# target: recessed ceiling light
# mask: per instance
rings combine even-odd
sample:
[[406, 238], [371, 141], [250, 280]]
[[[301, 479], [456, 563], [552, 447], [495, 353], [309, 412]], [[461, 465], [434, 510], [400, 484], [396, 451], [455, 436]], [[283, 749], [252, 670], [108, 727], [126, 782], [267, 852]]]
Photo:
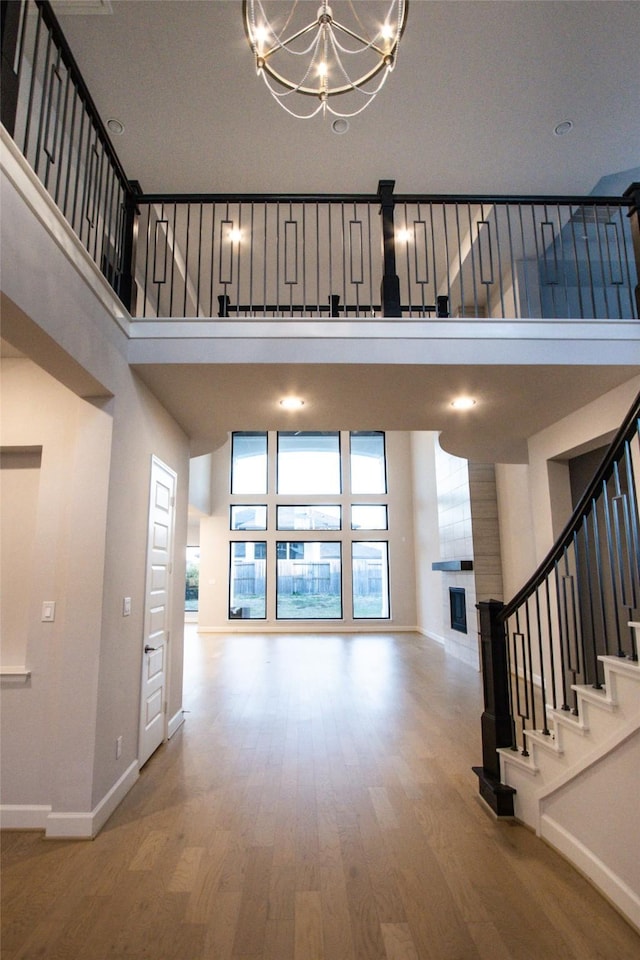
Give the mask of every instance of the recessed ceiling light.
[[119, 136], [123, 134], [125, 128], [123, 123], [116, 118], [110, 118], [106, 120], [106, 125], [110, 133], [114, 135]]
[[286, 397], [279, 400], [280, 404], [284, 409], [291, 410], [296, 410], [301, 408], [304, 406], [304, 402], [301, 398], [295, 397]]
[[346, 133], [349, 129], [349, 121], [345, 118], [336, 118], [332, 123], [332, 129], [334, 133], [338, 134], [342, 134]]
[[573, 122], [570, 120], [565, 120], [556, 124], [553, 131], [556, 136], [563, 136], [567, 134], [572, 130], [573, 126]]
[[466, 396], [461, 396], [454, 399], [451, 403], [452, 407], [457, 410], [467, 410], [471, 408], [476, 405], [476, 399]]

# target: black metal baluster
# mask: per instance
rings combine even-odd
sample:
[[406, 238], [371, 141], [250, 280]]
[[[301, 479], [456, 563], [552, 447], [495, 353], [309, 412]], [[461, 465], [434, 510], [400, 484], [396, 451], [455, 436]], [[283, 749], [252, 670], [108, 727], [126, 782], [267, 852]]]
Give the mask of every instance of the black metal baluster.
[[[475, 256], [476, 243], [474, 243], [473, 232], [473, 224], [471, 204], [467, 201], [466, 206], [467, 219], [469, 232], [469, 252], [471, 264], [471, 273], [473, 296], [474, 314], [477, 318], [480, 314], [477, 288], [477, 282]], [[463, 268], [462, 248], [460, 251], [460, 270], [462, 275]], [[476, 240], [478, 240], [478, 229], [476, 224]], [[466, 306], [463, 298], [462, 305], [464, 310]]]
[[[507, 209], [500, 205], [493, 203], [493, 213], [495, 228], [495, 241], [496, 253], [498, 264], [498, 285], [501, 308], [501, 316], [506, 317], [504, 290], [504, 285], [502, 263], [502, 255], [499, 228], [498, 210]], [[509, 246], [511, 249], [511, 235], [509, 230], [508, 234]], [[491, 317], [492, 311], [488, 309], [488, 317]]]
[[608, 555], [610, 578], [612, 594], [612, 602], [616, 640], [616, 654], [619, 658], [624, 656], [622, 645], [621, 629], [618, 604], [619, 592], [615, 572], [615, 546], [611, 526], [611, 516], [608, 483], [605, 479], [603, 482], [603, 497], [606, 539]]
[[552, 706], [554, 710], [558, 708], [556, 658], [555, 651], [551, 598], [550, 589], [550, 576], [546, 576], [543, 582], [545, 589], [545, 604], [547, 620], [548, 640], [548, 651], [550, 659], [551, 684], [552, 696]]
[[[53, 194], [55, 203], [60, 207], [60, 190], [64, 166], [64, 157], [66, 126], [68, 111], [69, 89], [71, 84], [71, 80], [69, 70], [65, 69], [65, 75], [66, 79], [64, 91], [64, 100], [63, 113], [60, 134], [60, 159], [58, 166], [55, 189]], [[71, 161], [71, 142], [70, 140], [67, 161], [67, 167]]]
[[593, 518], [594, 542], [597, 570], [598, 595], [599, 599], [601, 615], [601, 627], [605, 654], [608, 655], [610, 651], [609, 646], [609, 633], [606, 602], [604, 561], [605, 557], [603, 552], [604, 548], [600, 536], [600, 528], [598, 516], [598, 502], [594, 496], [591, 501], [592, 507], [591, 514]]
[[[189, 281], [189, 263], [190, 241], [191, 219], [191, 203], [186, 202], [186, 219], [185, 242], [184, 275], [184, 282], [183, 305], [182, 316], [186, 318], [187, 314], [188, 285]], [[174, 236], [174, 259], [175, 257], [176, 240]]]
[[173, 203], [173, 218], [171, 234], [171, 246], [169, 246], [169, 234], [167, 225], [167, 250], [171, 249], [171, 270], [168, 311], [167, 314], [170, 318], [174, 316], [173, 301], [174, 301], [176, 256], [175, 254], [177, 242], [177, 225], [178, 203]]
[[542, 730], [543, 735], [550, 736], [550, 731], [548, 726], [547, 707], [547, 697], [544, 656], [543, 637], [542, 630], [539, 591], [537, 588], [534, 593], [535, 601], [535, 612], [538, 642], [538, 652], [540, 668], [540, 675], [542, 702], [542, 719], [543, 723]]
[[531, 725], [534, 731], [537, 727], [536, 719], [535, 696], [535, 688], [533, 668], [531, 635], [529, 599], [525, 602], [526, 645], [525, 649], [528, 666], [529, 679], [528, 684], [528, 688], [530, 703]]
[[[71, 173], [74, 163], [74, 159], [77, 155], [75, 148], [75, 130], [78, 95], [76, 88], [72, 85], [72, 104], [71, 127], [69, 133], [69, 146], [67, 168], [65, 180], [64, 197], [62, 208], [63, 213], [68, 219], [68, 210], [67, 206], [69, 198], [69, 188], [71, 180]], [[73, 225], [73, 218], [71, 218], [71, 222]]]
[[45, 60], [45, 64], [42, 79], [42, 87], [40, 93], [40, 104], [37, 128], [36, 145], [33, 168], [37, 176], [39, 176], [40, 161], [44, 123], [46, 113], [51, 80], [50, 73], [50, 65], [52, 41], [50, 32], [47, 32]]
[[[587, 584], [586, 593], [590, 622], [593, 669], [593, 677], [592, 686], [596, 689], [601, 689], [602, 685], [599, 676], [599, 665], [596, 634], [596, 622], [594, 606], [594, 592], [593, 587], [594, 579], [591, 561], [591, 540], [589, 536], [589, 514], [585, 513], [582, 524], [584, 545], [585, 563], [585, 578], [578, 580]], [[582, 598], [580, 606], [582, 612], [584, 605], [584, 598]], [[585, 666], [587, 661], [585, 648]]]
[[[62, 87], [62, 81], [59, 73], [60, 61], [60, 53], [58, 50], [56, 64], [51, 66], [43, 139], [43, 151], [47, 158], [45, 173], [43, 182], [45, 189], [49, 190], [49, 179], [52, 165], [56, 164], [57, 156], [57, 146], [60, 121], [60, 114]], [[57, 102], [54, 110], [53, 103], [55, 95], [54, 86], [57, 79]], [[50, 144], [50, 133], [53, 113], [55, 118], [53, 122], [53, 142]]]
[[[104, 211], [101, 212], [102, 191], [103, 181], [104, 149], [103, 147], [99, 156], [95, 197], [95, 226], [93, 252], [93, 256], [94, 263], [98, 263], [98, 238], [101, 232], [98, 228], [101, 219], [104, 227]], [[97, 151], [96, 156], [98, 157]]]
[[560, 587], [560, 580], [559, 565], [557, 561], [554, 565], [554, 571], [556, 595], [556, 600], [558, 631], [558, 645], [560, 656], [561, 688], [562, 698], [562, 710], [569, 711], [570, 707], [568, 703], [567, 689], [566, 670], [565, 641], [563, 629], [562, 600], [562, 593]]
[[214, 276], [215, 272], [214, 268], [215, 256], [215, 232], [216, 206], [215, 202], [211, 204], [211, 225], [210, 246], [211, 250], [210, 259], [210, 286], [209, 309], [208, 315], [212, 318], [214, 315], [213, 309], [214, 287]]
[[635, 562], [632, 566], [634, 583], [640, 588], [640, 523], [636, 490], [634, 464], [631, 446], [631, 442], [628, 438], [625, 442], [625, 461], [631, 530], [631, 543], [633, 555]]
[[[562, 578], [562, 604], [564, 616], [564, 629], [566, 645], [566, 665], [572, 681], [570, 689], [576, 684], [580, 669], [577, 636], [576, 605], [574, 591], [574, 578], [569, 569], [568, 550], [566, 545], [563, 551], [564, 567], [565, 572]], [[577, 702], [577, 695], [574, 690], [572, 694], [573, 702], [572, 711], [573, 715], [578, 715]]]

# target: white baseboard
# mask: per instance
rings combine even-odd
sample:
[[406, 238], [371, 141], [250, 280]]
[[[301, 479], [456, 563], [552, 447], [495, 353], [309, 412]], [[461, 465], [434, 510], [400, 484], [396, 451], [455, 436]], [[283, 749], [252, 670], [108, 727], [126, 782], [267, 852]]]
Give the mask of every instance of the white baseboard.
[[184, 722], [185, 720], [185, 716], [184, 711], [181, 709], [169, 720], [167, 734], [167, 738], [170, 739], [177, 731]]
[[347, 625], [332, 620], [331, 624], [326, 623], [312, 622], [291, 624], [290, 622], [274, 624], [258, 620], [233, 620], [222, 626], [199, 625], [197, 629], [199, 634], [239, 634], [244, 633], [265, 635], [266, 634], [311, 634], [315, 635], [322, 634], [340, 635], [345, 634], [361, 634], [384, 633], [389, 634], [418, 632], [416, 627], [406, 626], [398, 626], [389, 621], [378, 621], [374, 623], [351, 624]]
[[640, 894], [633, 890], [587, 847], [560, 824], [544, 813], [540, 820], [540, 836], [570, 861], [582, 874], [586, 876], [635, 928], [640, 932]]
[[138, 779], [139, 774], [138, 761], [135, 760], [112, 787], [92, 811], [86, 813], [74, 812], [50, 812], [46, 819], [46, 838], [93, 839]]
[[45, 829], [47, 820], [51, 810], [51, 806], [45, 805], [11, 804], [1, 804], [0, 809], [0, 829], [15, 830], [30, 830]]
[[419, 634], [441, 645], [445, 646], [445, 638], [434, 632], [426, 629], [420, 626], [415, 629]]

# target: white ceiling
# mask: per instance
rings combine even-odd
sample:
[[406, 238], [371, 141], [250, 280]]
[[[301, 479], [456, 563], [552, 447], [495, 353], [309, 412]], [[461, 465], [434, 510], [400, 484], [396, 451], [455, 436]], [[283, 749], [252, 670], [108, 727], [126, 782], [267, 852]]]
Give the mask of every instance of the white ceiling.
[[[61, 24], [103, 118], [116, 117], [125, 124], [125, 134], [113, 141], [129, 177], [140, 181], [144, 192], [375, 192], [378, 179], [395, 179], [398, 192], [588, 194], [602, 178], [640, 165], [640, 58], [638, 54], [640, 2], [411, 0], [397, 67], [374, 104], [354, 119], [346, 135], [333, 134], [329, 119], [295, 120], [281, 110], [255, 75], [252, 56], [245, 38], [240, 0], [79, 0], [56, 5]], [[308, 402], [295, 424], [307, 429], [444, 429], [443, 440], [453, 452], [480, 460], [526, 459], [526, 437], [632, 376], [636, 367], [428, 367], [285, 365], [204, 365], [146, 365], [136, 369], [192, 439], [193, 454], [213, 449], [231, 429], [291, 428], [276, 404], [279, 396], [295, 388]], [[472, 416], [454, 419], [447, 402], [450, 392], [472, 390], [481, 400]], [[575, 124], [567, 137], [554, 136], [554, 125], [568, 118]], [[109, 11], [104, 16], [66, 11], [96, 6]]]
[[[395, 179], [398, 192], [503, 193], [590, 193], [601, 177], [640, 165], [640, 58], [638, 52], [640, 2], [448, 0], [410, 0], [407, 24], [395, 71], [374, 103], [352, 121], [348, 134], [334, 135], [328, 118], [303, 121], [291, 118], [274, 102], [257, 76], [245, 35], [241, 0], [113, 0], [106, 15], [67, 14], [70, 8], [88, 9], [86, 0], [55, 5], [62, 26], [102, 116], [121, 119], [126, 132], [114, 142], [129, 178], [139, 180], [145, 192], [375, 192], [378, 179]], [[566, 137], [554, 136], [554, 126], [567, 118], [575, 125]], [[315, 7], [318, 0], [300, 0]]]

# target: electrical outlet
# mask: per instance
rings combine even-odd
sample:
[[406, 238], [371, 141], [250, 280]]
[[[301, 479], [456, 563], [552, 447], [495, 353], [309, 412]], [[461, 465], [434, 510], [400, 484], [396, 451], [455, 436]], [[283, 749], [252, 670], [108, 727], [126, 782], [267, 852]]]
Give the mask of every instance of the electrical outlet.
[[119, 736], [116, 740], [116, 759], [120, 758], [122, 754], [123, 741], [123, 737]]

